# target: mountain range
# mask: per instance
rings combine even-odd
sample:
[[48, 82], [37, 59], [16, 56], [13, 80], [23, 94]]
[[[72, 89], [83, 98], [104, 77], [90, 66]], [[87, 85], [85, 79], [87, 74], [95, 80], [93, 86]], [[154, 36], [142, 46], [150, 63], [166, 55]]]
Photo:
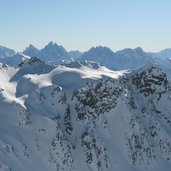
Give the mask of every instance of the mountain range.
[[106, 47], [99, 46], [97, 47], [93, 47], [89, 50], [85, 52], [79, 52], [78, 50], [74, 51], [66, 51], [66, 49], [62, 46], [52, 42], [50, 42], [50, 43], [40, 50], [33, 46], [34, 45], [29, 45], [23, 52], [17, 53], [13, 50], [0, 46], [0, 62], [3, 63], [7, 64], [11, 66], [15, 66], [20, 62], [29, 57], [38, 57], [43, 60], [48, 62], [49, 63], [59, 64], [63, 62], [64, 61], [71, 60], [86, 61], [93, 61], [105, 66], [110, 69], [114, 70], [135, 69], [140, 67], [152, 61], [159, 64], [164, 71], [170, 75], [171, 71], [171, 49], [166, 49], [162, 51], [157, 53], [147, 52], [143, 51], [143, 49], [139, 47], [134, 49], [128, 48], [114, 52], [110, 49]]

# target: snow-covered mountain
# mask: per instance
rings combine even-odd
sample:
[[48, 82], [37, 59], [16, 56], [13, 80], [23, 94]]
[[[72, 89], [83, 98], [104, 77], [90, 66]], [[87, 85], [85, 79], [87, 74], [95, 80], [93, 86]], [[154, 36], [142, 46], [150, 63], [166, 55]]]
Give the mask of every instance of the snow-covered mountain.
[[48, 64], [34, 57], [22, 62], [17, 69], [3, 65], [0, 66], [0, 78], [1, 76], [0, 88], [0, 167], [2, 171], [17, 171], [21, 170], [28, 171], [32, 170], [51, 171], [111, 171], [115, 170], [124, 171], [152, 171], [161, 170], [170, 171], [171, 165], [171, 113], [170, 109], [171, 103], [171, 85], [165, 73], [156, 64], [150, 63], [139, 69], [132, 72], [125, 71], [112, 71], [104, 67], [94, 63], [73, 61], [62, 65], [56, 65]]

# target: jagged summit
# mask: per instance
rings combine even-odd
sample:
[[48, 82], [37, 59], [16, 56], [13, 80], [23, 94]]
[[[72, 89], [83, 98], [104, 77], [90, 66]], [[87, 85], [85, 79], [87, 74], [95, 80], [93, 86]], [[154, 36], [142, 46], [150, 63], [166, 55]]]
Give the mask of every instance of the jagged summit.
[[25, 49], [34, 49], [32, 50], [36, 49], [39, 50], [33, 45], [31, 44]]
[[50, 42], [45, 46], [45, 47], [40, 50], [39, 50], [32, 45], [31, 45], [23, 51], [23, 53], [32, 57], [36, 56], [46, 61], [53, 63], [58, 63], [62, 60], [67, 60], [69, 59], [69, 55], [67, 51], [61, 46], [57, 45], [56, 43]]
[[52, 50], [53, 48], [57, 48], [61, 46], [59, 46], [55, 43], [53, 43], [52, 41], [50, 42], [43, 48], [42, 49]]
[[56, 44], [57, 43], [50, 42], [49, 44], [42, 49], [41, 50], [40, 55], [41, 53], [41, 58], [47, 60], [52, 61], [56, 61], [65, 60], [69, 59], [69, 56], [67, 52], [63, 47]]

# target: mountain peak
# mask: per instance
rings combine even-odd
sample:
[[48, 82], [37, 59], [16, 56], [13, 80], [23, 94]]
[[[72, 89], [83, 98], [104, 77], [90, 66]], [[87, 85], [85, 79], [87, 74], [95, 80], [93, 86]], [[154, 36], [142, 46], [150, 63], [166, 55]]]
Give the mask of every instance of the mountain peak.
[[39, 51], [36, 47], [31, 44], [27, 47], [26, 48], [23, 52], [23, 54], [27, 55], [31, 57], [36, 56], [38, 56], [39, 52]]
[[108, 59], [113, 57], [114, 56], [114, 52], [110, 49], [108, 47], [98, 46], [97, 47], [93, 47], [82, 55], [81, 58], [81, 60], [94, 61], [96, 61], [102, 64], [106, 63], [108, 60]]
[[31, 44], [30, 44], [28, 48], [32, 48], [36, 49], [36, 47]]
[[119, 53], [118, 54], [120, 53], [125, 54], [130, 53], [134, 54], [132, 53], [145, 53], [141, 47], [138, 47], [133, 49], [131, 48], [127, 48], [120, 50], [115, 53]]
[[53, 43], [52, 41], [50, 42], [41, 50], [47, 49], [51, 50], [49, 49], [53, 50], [57, 49], [61, 49], [65, 50], [63, 46], [56, 44], [58, 43]]
[[66, 60], [70, 59], [69, 56], [68, 52], [66, 51], [64, 47], [60, 46], [56, 43], [54, 43], [51, 41], [52, 42], [48, 42], [50, 43], [48, 44], [42, 49], [41, 50], [39, 54], [39, 57], [42, 58], [42, 59], [47, 61], [47, 60], [51, 62], [58, 62], [62, 60]]
[[141, 47], [138, 47], [134, 49], [134, 52], [140, 54], [145, 54], [145, 53]]
[[109, 48], [104, 46], [98, 45], [100, 46], [93, 47], [88, 51], [95, 51], [93, 50], [98, 51], [99, 50], [103, 51], [107, 51], [114, 52]]
[[56, 43], [54, 44], [51, 40], [45, 47], [54, 47], [55, 44], [58, 45]]
[[57, 63], [61, 60], [65, 60], [69, 59], [69, 55], [67, 51], [61, 46], [57, 45], [59, 44], [53, 43], [52, 41], [48, 43], [45, 47], [40, 50], [39, 50], [36, 48], [31, 44], [26, 48], [27, 49], [23, 51], [24, 54], [29, 56], [32, 57], [38, 57], [46, 61], [55, 63], [56, 61]]
[[133, 50], [138, 51], [142, 51], [144, 50], [140, 47], [137, 47]]

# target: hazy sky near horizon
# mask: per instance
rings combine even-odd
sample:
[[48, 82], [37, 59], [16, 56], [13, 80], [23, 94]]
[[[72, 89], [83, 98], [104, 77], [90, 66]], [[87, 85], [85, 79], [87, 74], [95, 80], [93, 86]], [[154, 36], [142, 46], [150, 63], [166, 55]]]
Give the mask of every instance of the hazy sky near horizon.
[[0, 0], [0, 45], [6, 46], [14, 49], [18, 51], [22, 50], [31, 43], [38, 48], [41, 48], [51, 41], [63, 46], [68, 50], [75, 50], [86, 51], [91, 47], [100, 45], [109, 47], [114, 51], [125, 48], [134, 48], [140, 46], [146, 51], [159, 51], [165, 48], [171, 47], [171, 0]]

